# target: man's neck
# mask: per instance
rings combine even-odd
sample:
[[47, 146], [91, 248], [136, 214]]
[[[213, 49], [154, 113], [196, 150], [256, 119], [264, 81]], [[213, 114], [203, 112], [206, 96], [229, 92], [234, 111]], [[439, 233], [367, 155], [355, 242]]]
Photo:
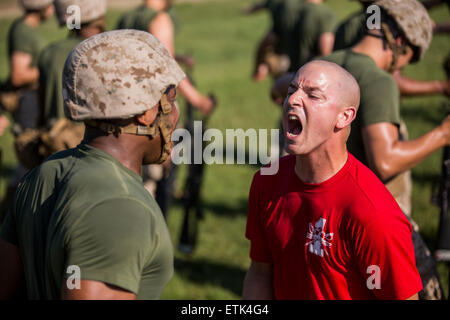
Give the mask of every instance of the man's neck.
[[322, 4], [323, 2], [323, 0], [308, 0], [305, 2], [317, 4]]
[[85, 140], [86, 144], [90, 145], [105, 152], [109, 154], [122, 164], [122, 165], [140, 175], [141, 175], [142, 171], [143, 155], [139, 150], [138, 146], [130, 141], [125, 135], [119, 135], [119, 137], [115, 137], [111, 135], [106, 136], [102, 135], [91, 139], [85, 136]]
[[388, 65], [386, 56], [387, 52], [382, 49], [382, 39], [373, 38], [369, 36], [365, 36], [363, 40], [351, 48], [352, 51], [358, 53], [366, 55], [370, 57], [376, 64], [379, 68], [383, 70], [387, 70]]
[[341, 148], [333, 150], [318, 150], [306, 155], [296, 155], [295, 173], [304, 183], [313, 183], [315, 184], [323, 182], [331, 178], [343, 168], [348, 158], [348, 153], [344, 144]]
[[41, 19], [38, 13], [29, 13], [24, 16], [24, 20], [23, 20], [25, 24], [32, 28], [38, 28], [41, 22]]

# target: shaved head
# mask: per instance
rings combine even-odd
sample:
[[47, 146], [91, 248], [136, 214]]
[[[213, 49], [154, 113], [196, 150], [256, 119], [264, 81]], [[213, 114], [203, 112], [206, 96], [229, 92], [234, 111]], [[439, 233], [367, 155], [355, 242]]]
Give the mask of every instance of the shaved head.
[[360, 89], [358, 84], [355, 78], [346, 70], [337, 64], [335, 63], [322, 60], [314, 60], [304, 65], [299, 71], [300, 72], [305, 68], [317, 67], [326, 74], [329, 82], [330, 88], [336, 92], [341, 108], [342, 107], [354, 106], [357, 110], [360, 103]]
[[286, 151], [291, 154], [306, 155], [321, 149], [346, 148], [345, 143], [351, 133], [351, 123], [355, 119], [360, 102], [360, 91], [358, 83], [350, 73], [337, 64], [321, 60], [314, 60], [301, 67], [289, 85], [288, 93], [283, 106], [283, 123], [287, 144]]

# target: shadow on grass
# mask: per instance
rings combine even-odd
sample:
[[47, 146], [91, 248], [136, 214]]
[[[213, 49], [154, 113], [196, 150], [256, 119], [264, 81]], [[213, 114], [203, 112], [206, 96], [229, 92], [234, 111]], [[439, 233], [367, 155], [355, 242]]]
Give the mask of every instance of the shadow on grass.
[[[222, 216], [227, 216], [234, 217], [240, 215], [245, 216], [247, 215], [248, 203], [247, 199], [242, 199], [235, 201], [226, 203], [216, 202], [212, 202], [203, 200], [203, 213], [208, 211], [214, 214]], [[174, 200], [171, 206], [171, 209], [175, 207], [181, 209], [184, 213], [184, 202], [180, 199], [174, 199]], [[192, 213], [196, 210], [192, 209]]]
[[241, 215], [247, 215], [248, 202], [247, 199], [239, 199], [238, 201], [228, 202], [229, 203], [210, 202], [204, 201], [204, 209], [218, 215], [234, 216]]
[[242, 288], [246, 270], [240, 268], [235, 266], [222, 264], [202, 259], [196, 260], [188, 260], [176, 258], [174, 263], [176, 272], [182, 277], [194, 282], [201, 284], [209, 284], [219, 286], [232, 292], [239, 296], [242, 294]]

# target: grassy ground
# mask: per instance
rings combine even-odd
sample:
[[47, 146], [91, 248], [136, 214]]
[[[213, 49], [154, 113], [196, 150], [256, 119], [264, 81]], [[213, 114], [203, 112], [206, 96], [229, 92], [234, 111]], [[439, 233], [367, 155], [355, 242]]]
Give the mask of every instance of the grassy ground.
[[[250, 81], [253, 53], [257, 42], [269, 27], [270, 23], [268, 15], [263, 13], [248, 17], [240, 15], [239, 10], [253, 0], [217, 0], [197, 3], [181, 3], [175, 6], [179, 22], [176, 43], [178, 53], [192, 53], [197, 62], [194, 76], [201, 92], [214, 92], [221, 104], [211, 119], [209, 126], [223, 130], [227, 128], [276, 128], [281, 111], [270, 102], [268, 91], [270, 80], [257, 84]], [[250, 262], [248, 257], [249, 243], [244, 237], [248, 192], [253, 174], [258, 168], [244, 165], [213, 165], [207, 167], [203, 191], [205, 206], [205, 219], [201, 222], [199, 244], [194, 254], [186, 256], [176, 252], [176, 274], [161, 296], [166, 299], [240, 299], [243, 279]], [[439, 212], [437, 208], [430, 204], [430, 199], [439, 177], [441, 152], [437, 152], [413, 170], [414, 184], [414, 209], [413, 218], [419, 223], [422, 233], [430, 247], [434, 248], [434, 240], [437, 228]], [[408, 126], [411, 138], [417, 137], [437, 125], [445, 115], [442, 107], [445, 97], [428, 97], [404, 99], [402, 113]], [[450, 48], [447, 36], [437, 36], [433, 41], [431, 49], [422, 63], [406, 68], [406, 74], [421, 79], [445, 78], [440, 65]], [[6, 181], [16, 163], [10, 134], [6, 134], [0, 140], [4, 153], [4, 166], [0, 176], [0, 195], [4, 191]], [[177, 203], [169, 213], [168, 222], [174, 244], [177, 245], [183, 209]], [[342, 18], [358, 8], [357, 3], [346, 0], [331, 0], [326, 3]], [[57, 29], [55, 21], [49, 21], [41, 30], [48, 41], [64, 37], [65, 31]], [[2, 45], [0, 49], [0, 78], [7, 76], [6, 46]], [[9, 25], [13, 19], [0, 19], [0, 43], [5, 44]], [[449, 20], [447, 9], [439, 8], [432, 11], [432, 17], [437, 21]], [[113, 28], [121, 12], [111, 11], [108, 15], [108, 26]], [[443, 283], [447, 284], [447, 271], [445, 265], [439, 265]]]

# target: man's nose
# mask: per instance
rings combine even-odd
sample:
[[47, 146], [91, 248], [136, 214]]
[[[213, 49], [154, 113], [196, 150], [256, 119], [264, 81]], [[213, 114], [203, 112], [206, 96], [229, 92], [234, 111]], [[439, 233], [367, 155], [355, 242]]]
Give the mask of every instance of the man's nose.
[[305, 95], [301, 90], [298, 90], [296, 91], [290, 95], [288, 95], [285, 101], [284, 106], [287, 107], [302, 107], [303, 105], [303, 99]]

